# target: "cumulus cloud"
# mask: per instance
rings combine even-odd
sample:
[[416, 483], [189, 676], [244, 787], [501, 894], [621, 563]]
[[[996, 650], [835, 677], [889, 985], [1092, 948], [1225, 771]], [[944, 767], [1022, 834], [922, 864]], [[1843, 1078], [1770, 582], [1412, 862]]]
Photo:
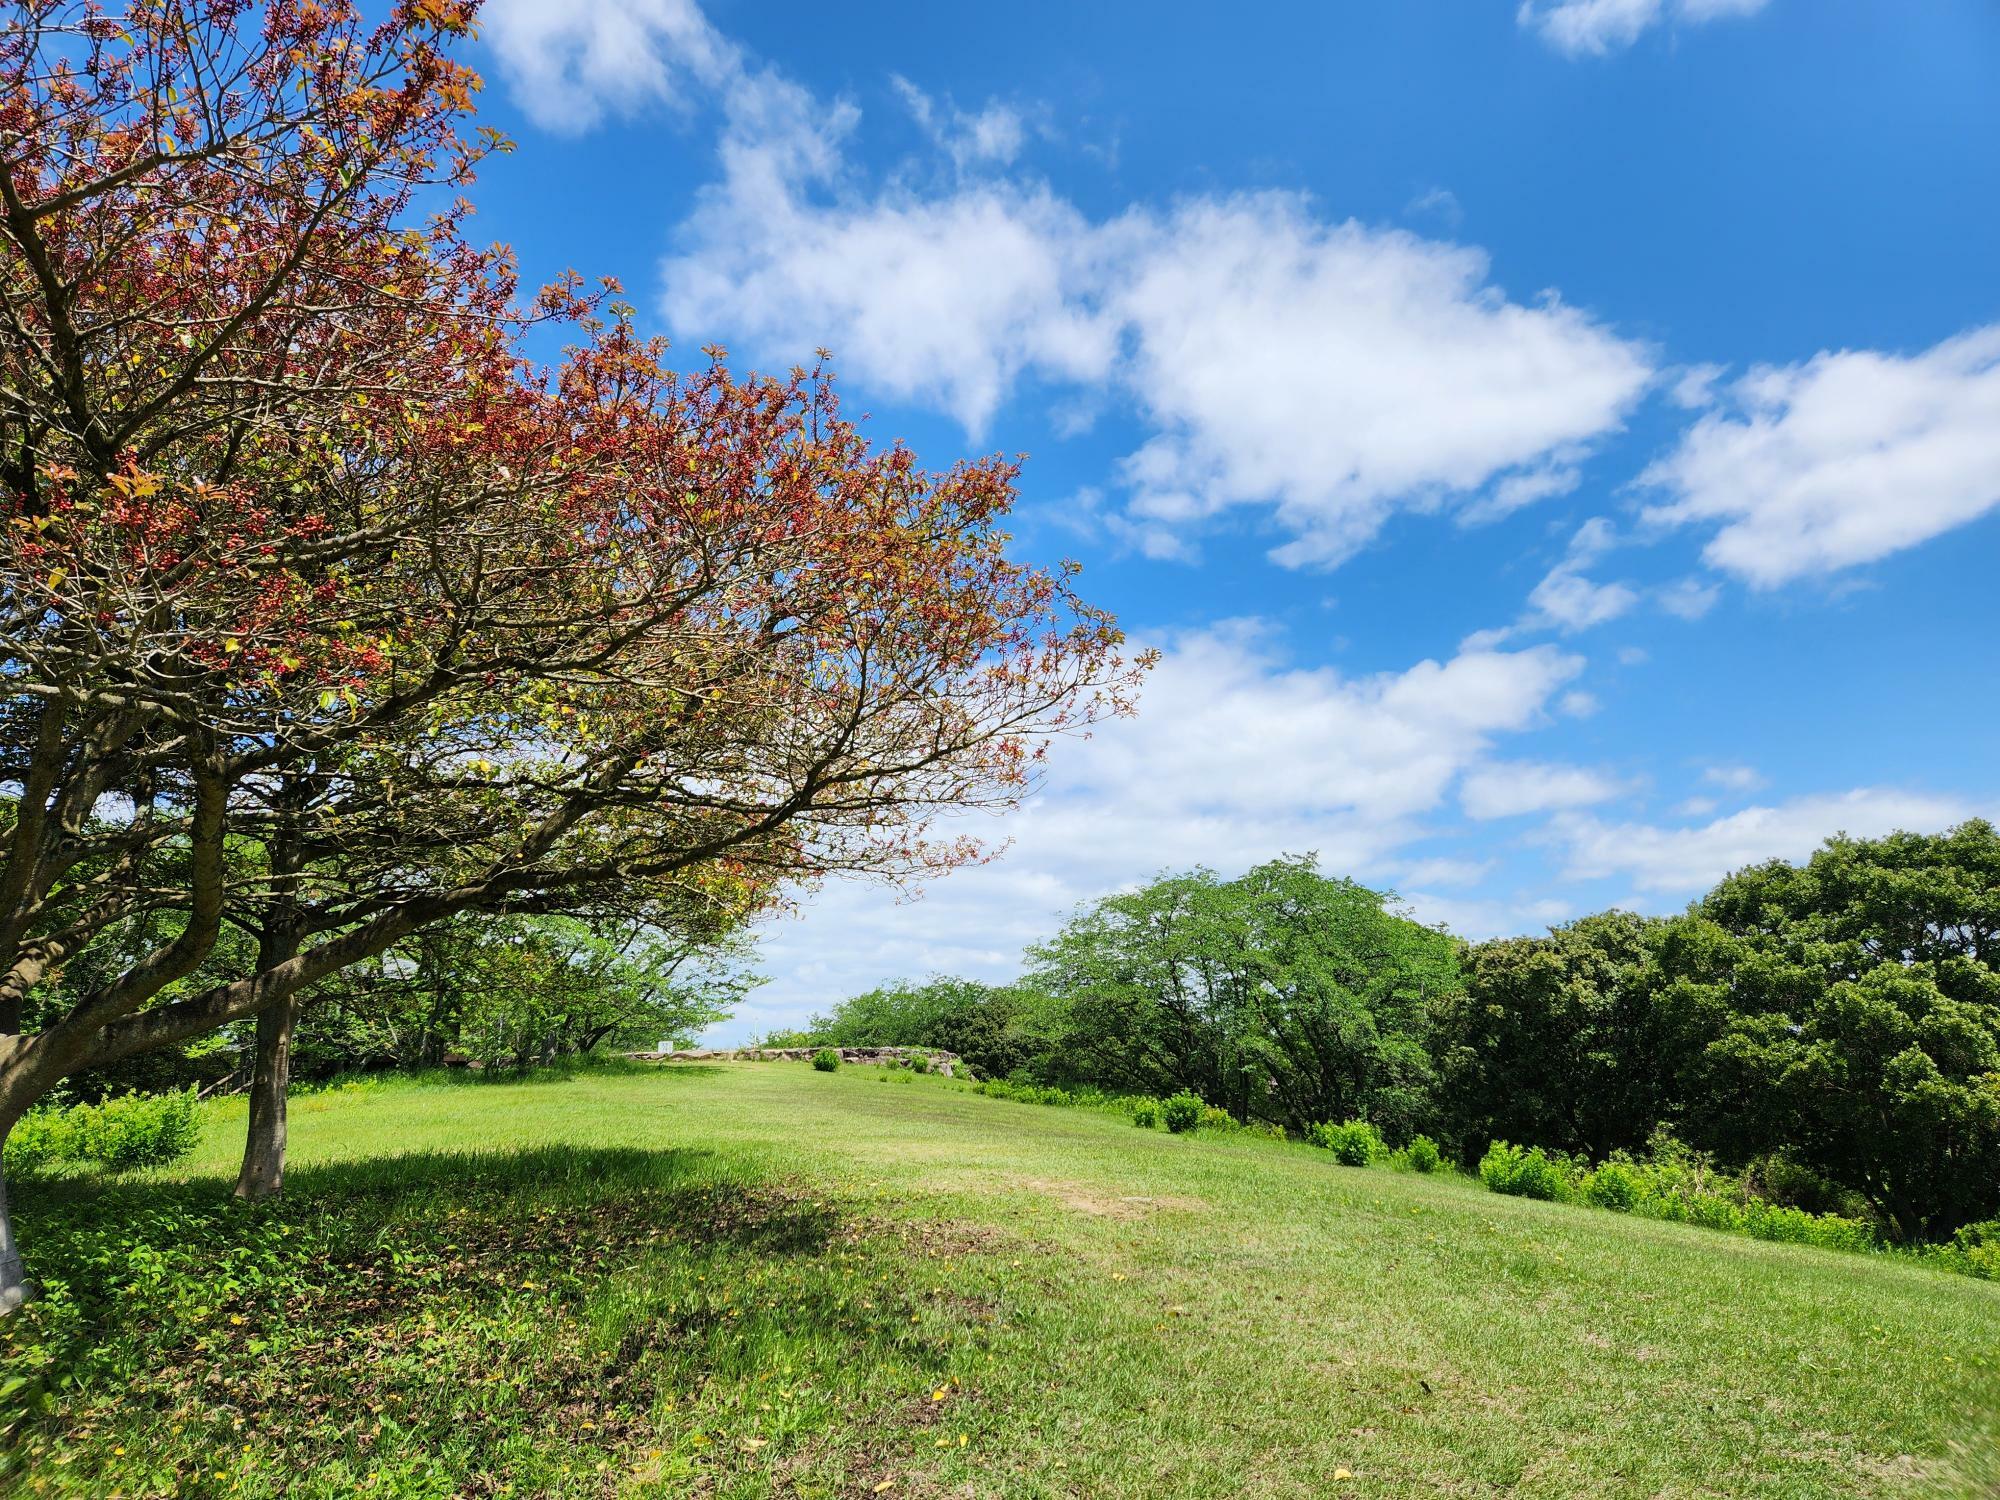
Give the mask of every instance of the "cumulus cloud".
[[802, 916], [769, 928], [763, 951], [777, 982], [756, 994], [731, 1036], [794, 1021], [878, 980], [937, 969], [997, 979], [1012, 973], [1023, 945], [1052, 933], [1075, 905], [1169, 870], [1205, 864], [1230, 874], [1284, 853], [1318, 852], [1327, 869], [1388, 880], [1400, 873], [1440, 885], [1473, 875], [1472, 867], [1439, 858], [1413, 867], [1398, 851], [1430, 833], [1425, 819], [1446, 804], [1456, 781], [1504, 736], [1534, 727], [1583, 662], [1549, 645], [1512, 652], [1475, 651], [1367, 677], [1286, 665], [1263, 626], [1241, 621], [1169, 640], [1139, 718], [1104, 726], [1093, 739], [1058, 746], [1048, 781], [1025, 807], [989, 830], [1012, 843], [998, 859], [935, 882], [913, 908], [876, 886], [831, 883]]
[[1234, 505], [1276, 503], [1280, 519], [1298, 536], [1276, 555], [1286, 563], [1336, 564], [1370, 538], [1394, 507], [1473, 495], [1491, 482], [1617, 426], [1651, 373], [1637, 349], [1551, 297], [1530, 305], [1510, 301], [1488, 281], [1484, 253], [1396, 230], [1322, 221], [1300, 195], [1273, 193], [1183, 203], [1167, 221], [1128, 224], [1111, 310], [1136, 341], [1126, 380], [1160, 432], [1127, 463], [1140, 512], [1166, 519], [1195, 518]]
[[783, 365], [807, 360], [821, 346], [836, 350], [844, 373], [887, 396], [944, 409], [977, 437], [1025, 371], [1081, 383], [1104, 379], [1116, 353], [1116, 332], [1091, 304], [1096, 237], [1077, 209], [1042, 186], [981, 181], [935, 197], [896, 187], [856, 199], [841, 191], [839, 143], [856, 119], [850, 110], [829, 121], [809, 93], [768, 74], [737, 87], [729, 100], [720, 180], [703, 191], [664, 272], [664, 308], [673, 331], [684, 337], [746, 341], [755, 355]]
[[1550, 47], [1569, 56], [1602, 56], [1631, 45], [1648, 29], [1667, 20], [1693, 25], [1728, 17], [1744, 17], [1760, 11], [1769, 0], [1524, 0], [1516, 14], [1520, 25], [1535, 30]]
[[1466, 775], [1460, 789], [1460, 803], [1471, 818], [1485, 820], [1584, 806], [1610, 799], [1625, 790], [1623, 784], [1607, 775], [1580, 767], [1529, 762], [1495, 762], [1476, 767]]
[[1842, 793], [1798, 797], [1774, 805], [1750, 807], [1700, 825], [1675, 828], [1632, 822], [1608, 822], [1584, 813], [1561, 814], [1551, 823], [1550, 834], [1566, 852], [1567, 872], [1572, 878], [1628, 877], [1641, 891], [1694, 895], [1736, 869], [1772, 858], [1803, 859], [1836, 830], [1858, 837], [1876, 837], [1898, 830], [1937, 830], [1973, 815], [1976, 809], [1957, 799], [1884, 788], [1863, 788]]
[[1284, 564], [1332, 566], [1353, 552], [1399, 507], [1498, 513], [1571, 488], [1591, 442], [1617, 429], [1652, 378], [1651, 353], [1551, 294], [1517, 302], [1491, 282], [1484, 252], [1390, 228], [1328, 220], [1305, 195], [1279, 192], [1190, 198], [1171, 208], [1092, 217], [1044, 183], [977, 170], [1009, 159], [1018, 116], [953, 114], [910, 86], [904, 97], [961, 168], [947, 189], [855, 181], [840, 150], [853, 115], [816, 109], [805, 91], [770, 76], [739, 79], [728, 91], [720, 176], [701, 195], [664, 266], [664, 313], [678, 338], [745, 345], [753, 358], [786, 365], [831, 347], [844, 372], [873, 392], [944, 411], [981, 438], [1001, 405], [1026, 384], [1053, 385], [1122, 401], [1154, 429], [1121, 470], [1135, 522], [1183, 532], [1232, 507], [1273, 507], [1294, 539], [1275, 554]]
[[495, 53], [512, 98], [540, 128], [576, 134], [596, 126], [608, 114], [626, 114], [650, 104], [674, 102], [691, 89], [713, 89], [735, 74], [742, 64], [737, 49], [710, 24], [694, 0], [489, 0], [481, 14], [483, 34]]
[[1719, 525], [1703, 554], [1710, 564], [1764, 588], [1872, 561], [1979, 518], [2000, 505], [2000, 324], [1978, 328], [1911, 356], [1865, 351], [1824, 352], [1802, 364], [1757, 368], [1727, 388], [1725, 403], [1698, 420], [1673, 450], [1648, 468], [1640, 482], [1667, 496], [1646, 513], [1665, 525]]

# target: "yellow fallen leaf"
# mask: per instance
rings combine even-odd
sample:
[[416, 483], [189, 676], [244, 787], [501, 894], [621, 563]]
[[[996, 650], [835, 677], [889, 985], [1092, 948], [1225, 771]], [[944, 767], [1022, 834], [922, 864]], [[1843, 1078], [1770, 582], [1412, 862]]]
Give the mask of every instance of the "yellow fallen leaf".
[[873, 1487], [873, 1493], [880, 1494], [885, 1492], [892, 1488], [895, 1482], [892, 1478], [881, 1482]]
[[1340, 1480], [1349, 1480], [1353, 1478], [1351, 1471], [1344, 1467], [1336, 1468], [1333, 1478], [1337, 1481]]

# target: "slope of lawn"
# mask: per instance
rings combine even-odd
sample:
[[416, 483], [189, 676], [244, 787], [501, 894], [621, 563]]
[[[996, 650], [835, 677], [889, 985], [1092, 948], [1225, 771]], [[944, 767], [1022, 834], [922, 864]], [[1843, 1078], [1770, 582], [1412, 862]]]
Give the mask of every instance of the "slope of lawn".
[[1490, 1195], [1469, 1180], [1339, 1168], [1306, 1146], [1142, 1132], [1111, 1116], [986, 1099], [939, 1079], [747, 1063], [591, 1073], [519, 1084], [388, 1082], [294, 1100], [292, 1177], [282, 1204], [251, 1210], [227, 1201], [242, 1106], [216, 1106], [199, 1156], [170, 1176], [18, 1190], [24, 1246], [55, 1294], [0, 1330], [0, 1416], [14, 1424], [0, 1491], [55, 1495], [544, 1495], [1604, 1496], [1992, 1495], [2000, 1492], [2000, 1286], [1907, 1266]]

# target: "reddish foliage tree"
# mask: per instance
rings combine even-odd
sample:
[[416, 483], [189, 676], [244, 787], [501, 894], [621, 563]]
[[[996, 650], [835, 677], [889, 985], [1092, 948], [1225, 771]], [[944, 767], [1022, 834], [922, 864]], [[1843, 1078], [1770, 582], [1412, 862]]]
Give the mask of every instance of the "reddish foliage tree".
[[[920, 877], [977, 856], [975, 843], [930, 835], [939, 811], [1010, 804], [1029, 784], [1051, 737], [1126, 708], [1135, 673], [1111, 621], [1075, 597], [1071, 571], [1026, 568], [1004, 554], [1016, 467], [994, 459], [929, 473], [900, 447], [875, 451], [845, 418], [823, 371], [739, 380], [719, 360], [681, 376], [604, 290], [564, 282], [519, 311], [509, 258], [465, 243], [462, 206], [412, 228], [417, 194], [463, 183], [492, 138], [464, 139], [476, 79], [445, 55], [472, 5], [411, 0], [373, 29], [345, 2], [146, 0], [116, 24], [87, 7], [37, 0], [0, 33], [0, 571], [8, 692], [0, 714], [0, 777], [14, 792], [0, 829], [0, 1136], [62, 1076], [257, 1015], [278, 1084], [294, 998], [317, 980], [460, 911], [595, 908], [728, 924], [829, 871]], [[521, 335], [535, 321], [564, 323], [572, 343], [553, 370], [526, 360]], [[234, 974], [211, 973], [225, 922], [256, 934], [256, 960]], [[0, 1196], [0, 1303], [25, 1290]], [[50, 981], [68, 964], [93, 975], [50, 1008]]]

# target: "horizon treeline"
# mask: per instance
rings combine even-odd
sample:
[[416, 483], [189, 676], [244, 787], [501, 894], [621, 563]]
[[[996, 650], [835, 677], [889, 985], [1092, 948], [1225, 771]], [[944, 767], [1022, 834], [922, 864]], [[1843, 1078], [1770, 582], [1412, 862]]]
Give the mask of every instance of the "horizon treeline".
[[1019, 980], [999, 985], [948, 976], [881, 985], [766, 1043], [929, 1046], [956, 1052], [983, 1075], [1144, 1096], [1190, 1091], [1242, 1121], [1266, 1121], [1299, 1135], [1320, 1122], [1367, 1119], [1393, 1144], [1425, 1132], [1466, 1163], [1497, 1139], [1600, 1161], [1669, 1135], [1808, 1207], [1862, 1209], [1895, 1241], [1934, 1241], [2000, 1210], [2000, 832], [1978, 819], [1940, 833], [1830, 839], [1802, 865], [1776, 859], [1735, 872], [1675, 917], [1606, 910], [1527, 936], [1470, 942], [1413, 920], [1390, 893], [1320, 872], [1313, 857], [1275, 859], [1231, 880], [1198, 868], [1084, 906], [1050, 939], [1028, 948]]

